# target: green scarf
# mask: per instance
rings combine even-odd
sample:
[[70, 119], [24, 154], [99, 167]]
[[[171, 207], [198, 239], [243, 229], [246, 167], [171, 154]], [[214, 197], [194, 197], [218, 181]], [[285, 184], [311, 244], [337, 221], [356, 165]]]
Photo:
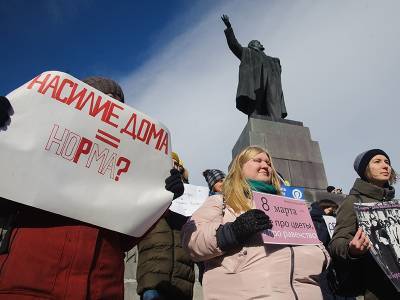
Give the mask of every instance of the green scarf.
[[247, 181], [253, 191], [271, 194], [277, 194], [277, 192], [276, 188], [272, 185], [266, 183], [262, 181], [247, 179]]

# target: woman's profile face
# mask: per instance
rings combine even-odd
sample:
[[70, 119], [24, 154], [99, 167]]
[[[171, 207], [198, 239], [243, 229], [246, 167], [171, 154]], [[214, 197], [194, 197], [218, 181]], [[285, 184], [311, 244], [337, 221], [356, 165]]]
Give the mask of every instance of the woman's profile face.
[[265, 152], [263, 152], [256, 155], [242, 166], [242, 174], [245, 178], [250, 179], [261, 181], [268, 183], [271, 183], [272, 173], [271, 162], [269, 158]]
[[389, 163], [389, 160], [383, 155], [380, 154], [375, 156], [370, 160], [366, 172], [366, 177], [368, 180], [370, 182], [377, 185], [381, 185], [386, 183], [389, 181], [391, 173], [391, 167]]

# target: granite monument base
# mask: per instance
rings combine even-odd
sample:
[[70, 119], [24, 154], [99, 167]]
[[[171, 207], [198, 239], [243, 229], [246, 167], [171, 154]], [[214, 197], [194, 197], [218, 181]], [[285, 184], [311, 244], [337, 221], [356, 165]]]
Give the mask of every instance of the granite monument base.
[[312, 140], [309, 128], [303, 126], [302, 122], [281, 119], [274, 121], [265, 116], [251, 116], [231, 152], [234, 158], [241, 150], [250, 145], [258, 145], [266, 148], [272, 157], [274, 165], [280, 174], [294, 186], [304, 187], [312, 199], [307, 199], [311, 201], [315, 201], [315, 195], [326, 190], [328, 184], [318, 142]]

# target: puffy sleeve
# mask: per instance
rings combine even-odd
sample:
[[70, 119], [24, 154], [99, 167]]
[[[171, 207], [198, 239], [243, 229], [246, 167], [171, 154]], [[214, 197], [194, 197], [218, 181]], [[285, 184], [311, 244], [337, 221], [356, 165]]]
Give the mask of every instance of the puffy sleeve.
[[223, 254], [224, 252], [218, 248], [216, 238], [216, 231], [223, 222], [223, 201], [221, 195], [216, 195], [208, 198], [198, 210], [194, 212], [192, 216], [189, 220], [183, 227], [181, 232], [182, 236], [182, 243], [183, 247], [190, 256], [193, 261], [204, 261]]
[[356, 215], [353, 206], [357, 199], [352, 195], [348, 195], [338, 210], [336, 224], [333, 236], [331, 241], [329, 245], [329, 249], [332, 256], [337, 258], [348, 259], [348, 247], [349, 243], [353, 238], [358, 228]]

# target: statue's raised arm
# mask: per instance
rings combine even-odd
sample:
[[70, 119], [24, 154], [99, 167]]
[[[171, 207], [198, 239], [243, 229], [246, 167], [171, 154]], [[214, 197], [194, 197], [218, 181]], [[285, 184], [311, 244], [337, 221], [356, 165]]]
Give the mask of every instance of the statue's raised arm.
[[222, 21], [223, 21], [227, 28], [227, 29], [231, 28], [231, 24], [229, 20], [229, 16], [225, 14], [224, 13], [221, 17]]
[[235, 55], [237, 57], [241, 60], [243, 49], [243, 48], [239, 42], [237, 40], [234, 34], [229, 18], [229, 16], [225, 14], [224, 13], [221, 17], [221, 18], [224, 23], [226, 27], [226, 29], [224, 30], [228, 45], [231, 50]]

